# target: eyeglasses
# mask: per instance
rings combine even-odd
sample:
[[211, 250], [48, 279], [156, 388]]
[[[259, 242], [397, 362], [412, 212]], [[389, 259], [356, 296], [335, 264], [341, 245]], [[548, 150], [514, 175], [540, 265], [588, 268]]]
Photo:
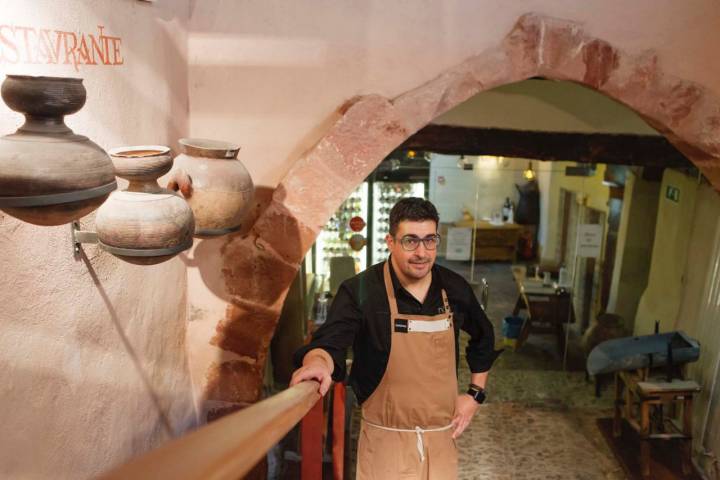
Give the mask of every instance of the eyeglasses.
[[405, 235], [399, 240], [403, 250], [408, 251], [415, 251], [419, 246], [422, 241], [426, 250], [435, 250], [439, 244], [441, 238], [439, 234], [434, 234], [436, 235], [431, 235], [424, 238], [420, 238], [414, 235]]

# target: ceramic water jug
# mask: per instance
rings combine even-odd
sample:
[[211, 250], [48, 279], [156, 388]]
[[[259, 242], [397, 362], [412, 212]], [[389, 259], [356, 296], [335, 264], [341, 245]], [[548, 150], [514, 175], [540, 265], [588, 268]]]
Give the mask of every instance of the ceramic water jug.
[[192, 246], [194, 229], [194, 219], [192, 211], [183, 198], [174, 191], [161, 188], [156, 180], [171, 169], [173, 162], [170, 148], [162, 146], [137, 146], [117, 148], [109, 151], [117, 176], [130, 182], [126, 189], [112, 193], [108, 199], [98, 210], [95, 223], [99, 243], [101, 248], [130, 263], [146, 265], [163, 262]]
[[0, 138], [0, 210], [21, 220], [38, 225], [59, 225], [71, 222], [95, 210], [116, 187], [112, 163], [105, 151], [86, 137], [75, 133], [64, 124], [64, 116], [79, 111], [85, 103], [86, 91], [80, 78], [39, 77], [8, 75], [1, 88], [2, 98], [8, 107], [25, 115], [25, 123], [14, 133]]
[[175, 159], [174, 167], [169, 176], [168, 187], [180, 191], [192, 209], [195, 216], [196, 227], [195, 234], [200, 237], [205, 237], [222, 235], [238, 230], [251, 205], [254, 193], [254, 185], [247, 169], [237, 158], [240, 147], [226, 142], [203, 139], [186, 138], [179, 140], [181, 152]]

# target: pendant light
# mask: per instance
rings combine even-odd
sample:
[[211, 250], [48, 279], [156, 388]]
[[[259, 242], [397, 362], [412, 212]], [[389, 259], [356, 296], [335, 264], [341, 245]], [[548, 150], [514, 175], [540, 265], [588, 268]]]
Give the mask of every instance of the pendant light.
[[533, 166], [532, 161], [529, 161], [527, 170], [524, 170], [523, 175], [526, 180], [530, 181], [534, 179], [536, 175], [534, 169], [533, 171]]

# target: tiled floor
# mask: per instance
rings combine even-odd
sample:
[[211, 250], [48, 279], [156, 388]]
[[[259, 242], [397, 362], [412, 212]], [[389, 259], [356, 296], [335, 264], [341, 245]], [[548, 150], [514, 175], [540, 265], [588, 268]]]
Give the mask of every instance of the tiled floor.
[[[518, 480], [523, 479], [625, 479], [625, 475], [607, 447], [595, 423], [596, 417], [611, 416], [611, 393], [608, 388], [600, 399], [595, 398], [593, 385], [586, 382], [584, 374], [581, 370], [566, 372], [562, 370], [562, 357], [557, 353], [554, 336], [531, 335], [527, 343], [517, 352], [508, 349], [500, 356], [492, 370], [488, 385], [489, 398], [459, 441], [460, 455], [460, 479]], [[508, 264], [481, 264], [476, 267], [476, 278], [485, 277], [490, 285], [490, 300], [487, 311], [495, 327], [497, 341], [501, 341], [500, 328], [502, 318], [512, 311], [517, 293]], [[465, 362], [461, 360], [459, 384], [469, 384], [469, 371]], [[469, 277], [469, 267], [460, 262], [446, 265]], [[356, 411], [353, 420], [355, 433], [359, 424]], [[571, 360], [578, 356], [570, 354]], [[568, 363], [578, 364], [577, 360]]]
[[[460, 479], [584, 479], [625, 479], [624, 473], [608, 448], [595, 424], [595, 417], [611, 415], [611, 393], [608, 389], [601, 398], [595, 398], [593, 385], [586, 382], [581, 361], [577, 360], [576, 350], [571, 348], [569, 365], [580, 365], [576, 371], [567, 372], [562, 370], [562, 356], [557, 352], [556, 339], [551, 335], [532, 335], [518, 352], [508, 349], [498, 358], [491, 372], [488, 384], [489, 398], [460, 440]], [[490, 300], [487, 313], [495, 327], [497, 342], [501, 340], [500, 329], [502, 318], [511, 312], [517, 297], [517, 291], [508, 264], [481, 264], [476, 267], [475, 278], [486, 278], [490, 286]], [[465, 386], [469, 381], [470, 373], [465, 362], [461, 360], [459, 384]], [[454, 263], [453, 269], [468, 276], [470, 268]]]

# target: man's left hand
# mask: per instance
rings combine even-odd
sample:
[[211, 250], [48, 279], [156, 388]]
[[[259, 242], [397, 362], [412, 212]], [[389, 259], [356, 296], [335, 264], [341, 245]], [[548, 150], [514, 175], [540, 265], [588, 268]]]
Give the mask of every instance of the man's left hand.
[[469, 424], [478, 409], [479, 405], [469, 394], [462, 394], [457, 397], [456, 404], [456, 414], [452, 421], [453, 429], [452, 439], [457, 439], [463, 432]]

